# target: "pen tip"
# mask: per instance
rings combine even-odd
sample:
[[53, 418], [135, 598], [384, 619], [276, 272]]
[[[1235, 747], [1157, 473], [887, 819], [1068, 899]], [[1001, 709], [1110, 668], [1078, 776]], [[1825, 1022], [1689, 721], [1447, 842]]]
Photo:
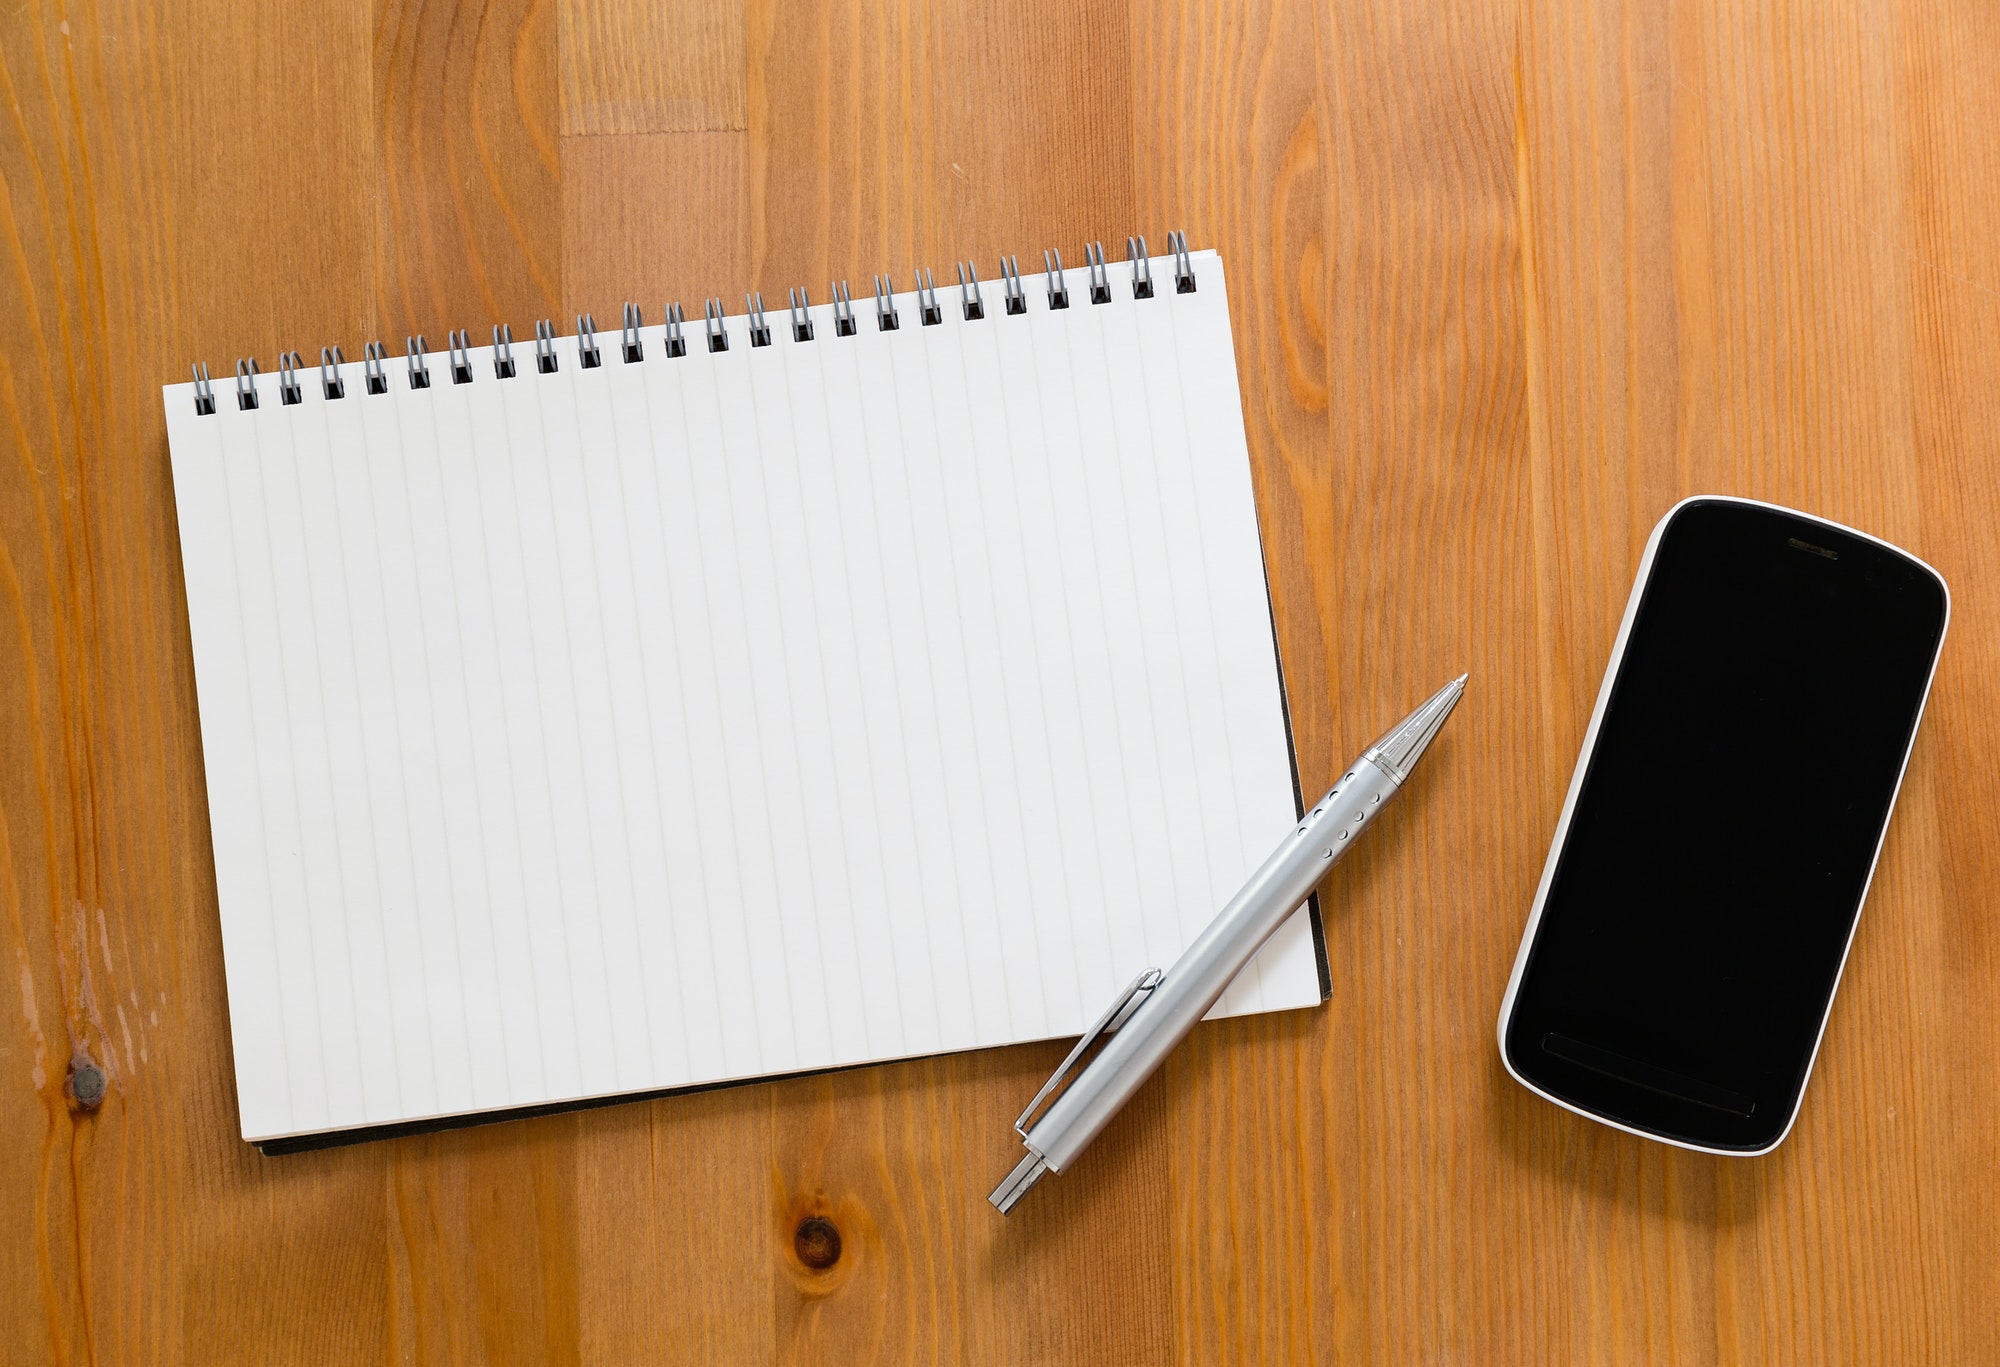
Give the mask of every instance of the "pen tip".
[[1400, 783], [1407, 778], [1461, 698], [1469, 672], [1445, 685], [1406, 717], [1365, 752]]

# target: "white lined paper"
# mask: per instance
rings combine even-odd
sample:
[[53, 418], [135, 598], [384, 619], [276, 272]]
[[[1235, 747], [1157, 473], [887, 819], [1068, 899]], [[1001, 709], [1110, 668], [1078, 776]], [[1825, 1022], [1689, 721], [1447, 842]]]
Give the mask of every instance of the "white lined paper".
[[[1157, 298], [1133, 299], [1128, 266], [1112, 266], [1113, 303], [1091, 304], [1086, 271], [1069, 273], [1069, 309], [1052, 311], [1037, 278], [1020, 317], [987, 285], [985, 319], [965, 321], [951, 292], [931, 327], [907, 294], [891, 332], [863, 305], [855, 337], [837, 337], [830, 307], [811, 310], [816, 339], [751, 348], [744, 319], [728, 319], [729, 350], [711, 355], [698, 325], [680, 359], [647, 327], [637, 364], [606, 344], [595, 368], [563, 337], [552, 374], [521, 344], [510, 380], [477, 348], [469, 386], [432, 356], [432, 388], [367, 395], [361, 365], [343, 367], [347, 397], [282, 405], [271, 376], [251, 412], [224, 385], [214, 416], [195, 416], [190, 385], [166, 387], [244, 1133], [254, 1140], [722, 1081], [1077, 1033], [1141, 967], [1168, 964], [1297, 816], [1219, 260], [1199, 254], [1196, 292], [1177, 294], [1167, 259], [1154, 262]], [[1321, 996], [1310, 928], [1297, 916], [1218, 1007], [1218, 1013], [1309, 1005]]]

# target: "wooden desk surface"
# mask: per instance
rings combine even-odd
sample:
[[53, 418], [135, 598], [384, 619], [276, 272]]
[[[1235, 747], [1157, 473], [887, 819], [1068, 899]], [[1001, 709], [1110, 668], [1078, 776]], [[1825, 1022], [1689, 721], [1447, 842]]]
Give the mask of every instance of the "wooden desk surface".
[[[1976, 1363], [2000, 1357], [2000, 345], [2000, 9], [1977, 0], [1819, 5], [1432, 0], [909, 5], [548, 0], [196, 6], [22, 0], [0, 23], [0, 281], [0, 909], [8, 985], [0, 994], [0, 1358], [10, 1362], [1345, 1362]], [[511, 321], [723, 296], [997, 258], [1178, 227], [1228, 256], [1245, 408], [1306, 785], [1318, 786], [1385, 718], [1463, 668], [1473, 690], [1405, 805], [1330, 886], [1333, 999], [1323, 1010], [1205, 1027], [1090, 1158], [1001, 1222], [983, 1198], [1012, 1160], [1007, 1121], [1059, 1050], [1032, 1046], [269, 1161], [238, 1141], [195, 703], [158, 385], [236, 358]], [[1894, 539], [1938, 565], [1956, 592], [1944, 663], [1799, 1127], [1770, 1158], [1726, 1161], [1669, 1151], [1565, 1115], [1506, 1079], [1492, 1043], [1497, 1006], [1639, 548], [1660, 512], [1692, 490], [1794, 503]], [[104, 1067], [110, 1094], [94, 1114], [67, 1100], [71, 1058]], [[838, 1228], [839, 1261], [814, 1271], [794, 1235], [811, 1214]]]

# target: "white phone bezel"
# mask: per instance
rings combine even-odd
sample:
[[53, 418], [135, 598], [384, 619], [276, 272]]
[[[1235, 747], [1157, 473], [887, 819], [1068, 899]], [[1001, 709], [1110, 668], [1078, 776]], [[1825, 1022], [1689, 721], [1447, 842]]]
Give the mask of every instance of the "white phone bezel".
[[[1951, 615], [1951, 589], [1934, 567], [1895, 544], [1831, 520], [1772, 503], [1733, 496], [1704, 494], [1689, 496], [1674, 504], [1656, 523], [1648, 539], [1600, 687], [1512, 969], [1497, 1022], [1497, 1041], [1503, 1065], [1517, 1083], [1563, 1109], [1631, 1135], [1693, 1151], [1731, 1157], [1755, 1157], [1770, 1153], [1786, 1139], [1797, 1120], [1868, 893], [1934, 681]], [[1507, 1048], [1508, 1027], [1531, 946], [1535, 939], [1553, 876], [1566, 842], [1570, 821], [1629, 638], [1664, 532], [1677, 514], [1694, 503], [1726, 503], [1769, 509], [1804, 519], [1885, 548], [1914, 562], [1935, 578], [1945, 597], [1945, 612], [1931, 666], [1863, 886], [1862, 892], [1800, 1087], [1784, 1127], [1769, 1145], [1755, 1150], [1713, 1148], [1639, 1129], [1576, 1105], [1537, 1086], [1517, 1070]]]

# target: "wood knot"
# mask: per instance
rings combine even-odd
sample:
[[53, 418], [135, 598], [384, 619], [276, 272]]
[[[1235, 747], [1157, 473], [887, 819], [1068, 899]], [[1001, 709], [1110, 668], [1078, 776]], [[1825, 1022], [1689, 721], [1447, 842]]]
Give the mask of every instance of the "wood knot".
[[819, 1215], [812, 1215], [800, 1221], [794, 1233], [794, 1248], [800, 1262], [805, 1266], [816, 1271], [824, 1271], [833, 1267], [841, 1257], [842, 1243], [839, 1230], [831, 1220]]
[[69, 1081], [69, 1089], [77, 1104], [86, 1109], [95, 1109], [103, 1100], [107, 1086], [107, 1077], [99, 1066], [87, 1059], [80, 1059], [72, 1065]]

